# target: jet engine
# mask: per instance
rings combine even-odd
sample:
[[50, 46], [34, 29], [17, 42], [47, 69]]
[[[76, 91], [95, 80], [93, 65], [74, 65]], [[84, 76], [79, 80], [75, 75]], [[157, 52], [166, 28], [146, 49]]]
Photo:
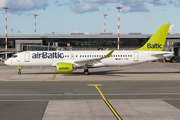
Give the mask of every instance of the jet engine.
[[57, 63], [57, 72], [60, 73], [72, 73], [75, 69], [76, 71], [76, 66], [71, 63]]

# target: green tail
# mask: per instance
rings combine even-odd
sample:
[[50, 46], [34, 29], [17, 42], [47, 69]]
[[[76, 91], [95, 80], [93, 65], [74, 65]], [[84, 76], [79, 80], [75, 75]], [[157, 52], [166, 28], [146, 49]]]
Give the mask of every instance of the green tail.
[[152, 37], [148, 40], [144, 46], [136, 50], [139, 51], [162, 51], [164, 47], [164, 43], [165, 43], [168, 32], [170, 25], [171, 24], [165, 24], [161, 26]]

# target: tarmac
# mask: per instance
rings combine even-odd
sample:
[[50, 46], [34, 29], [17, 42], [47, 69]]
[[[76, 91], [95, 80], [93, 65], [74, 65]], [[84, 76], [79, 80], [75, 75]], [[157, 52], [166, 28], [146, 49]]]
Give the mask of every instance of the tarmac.
[[131, 66], [121, 67], [108, 67], [89, 69], [90, 75], [84, 75], [82, 70], [77, 70], [70, 74], [56, 74], [55, 72], [56, 68], [52, 67], [26, 67], [22, 68], [22, 74], [18, 76], [16, 67], [7, 66], [2, 63], [0, 63], [0, 116], [0, 120], [18, 120], [22, 119], [31, 120], [80, 120], [117, 120], [115, 119], [132, 120], [179, 120], [180, 116], [180, 63], [147, 62], [149, 63], [145, 63]]
[[55, 74], [56, 69], [55, 67], [23, 67], [21, 71], [23, 73], [20, 75], [17, 74], [18, 70], [16, 67], [8, 66], [3, 65], [3, 63], [0, 64], [0, 72], [1, 78], [0, 76], [0, 81], [42, 81], [51, 80], [55, 76], [54, 80], [65, 81], [97, 81], [122, 80], [173, 80], [179, 80], [180, 76], [180, 63], [170, 63], [152, 62], [148, 62], [150, 63], [145, 63], [131, 66], [121, 67], [103, 67], [99, 68], [89, 69], [90, 74], [88, 75], [84, 75], [83, 73], [83, 69], [79, 69], [75, 71], [71, 74]]

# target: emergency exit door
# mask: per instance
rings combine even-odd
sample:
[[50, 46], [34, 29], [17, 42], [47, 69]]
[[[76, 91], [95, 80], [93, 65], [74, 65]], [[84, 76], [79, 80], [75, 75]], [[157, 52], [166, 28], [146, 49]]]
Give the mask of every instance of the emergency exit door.
[[74, 58], [74, 54], [71, 54], [71, 58], [73, 61]]

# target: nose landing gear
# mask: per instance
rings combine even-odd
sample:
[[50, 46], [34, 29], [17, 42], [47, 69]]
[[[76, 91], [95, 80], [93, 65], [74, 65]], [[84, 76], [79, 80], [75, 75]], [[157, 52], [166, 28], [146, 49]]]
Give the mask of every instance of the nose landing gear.
[[21, 71], [22, 67], [17, 67], [17, 69], [19, 69], [18, 75], [21, 75]]
[[88, 75], [89, 74], [89, 70], [87, 69], [84, 70], [84, 75]]

